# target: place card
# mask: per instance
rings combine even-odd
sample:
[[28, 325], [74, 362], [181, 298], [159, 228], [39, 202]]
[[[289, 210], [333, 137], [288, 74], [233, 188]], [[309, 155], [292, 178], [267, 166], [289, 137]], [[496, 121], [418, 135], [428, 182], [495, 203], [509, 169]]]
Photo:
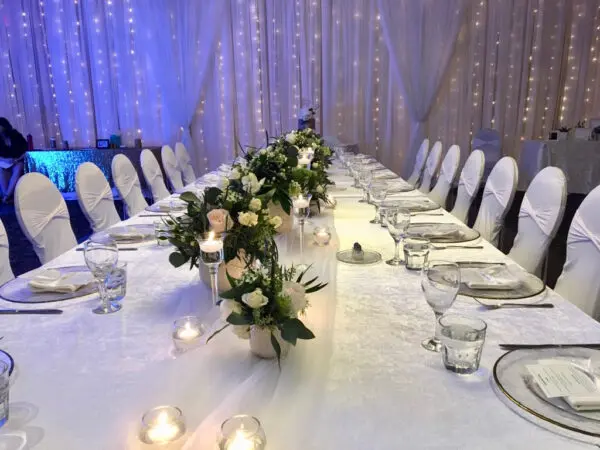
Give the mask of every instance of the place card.
[[526, 365], [526, 368], [532, 376], [534, 381], [539, 387], [547, 398], [563, 397], [585, 395], [597, 393], [597, 386], [589, 375], [580, 367], [570, 362], [562, 360], [539, 360], [537, 364]]

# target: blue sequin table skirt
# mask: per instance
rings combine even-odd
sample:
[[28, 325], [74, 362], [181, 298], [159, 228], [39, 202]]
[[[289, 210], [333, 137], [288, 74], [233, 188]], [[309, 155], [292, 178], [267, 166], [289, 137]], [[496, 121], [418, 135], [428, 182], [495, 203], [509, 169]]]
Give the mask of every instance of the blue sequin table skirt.
[[[141, 148], [98, 149], [94, 148], [83, 148], [66, 150], [54, 149], [27, 151], [25, 159], [25, 172], [38, 172], [48, 177], [58, 188], [62, 192], [75, 192], [77, 167], [84, 162], [91, 162], [97, 165], [102, 171], [113, 188], [114, 186], [111, 170], [111, 164], [113, 157], [117, 154], [123, 154], [130, 159], [137, 171], [143, 190], [147, 188], [141, 169], [140, 160]], [[160, 152], [160, 147], [146, 147], [153, 152], [162, 167], [162, 162]]]

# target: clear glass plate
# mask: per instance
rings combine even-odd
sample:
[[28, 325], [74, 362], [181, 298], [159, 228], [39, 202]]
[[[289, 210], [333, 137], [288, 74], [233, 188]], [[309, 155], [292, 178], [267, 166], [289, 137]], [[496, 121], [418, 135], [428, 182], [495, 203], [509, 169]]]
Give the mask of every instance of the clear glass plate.
[[408, 236], [417, 237], [423, 237], [428, 239], [433, 243], [462, 243], [472, 241], [478, 239], [480, 236], [479, 232], [463, 225], [452, 223], [417, 223], [409, 225], [407, 232]]
[[534, 387], [525, 365], [536, 363], [539, 359], [560, 358], [572, 359], [578, 365], [585, 365], [588, 373], [597, 381], [597, 376], [600, 371], [600, 351], [581, 347], [569, 348], [556, 347], [545, 349], [525, 349], [508, 352], [498, 359], [494, 366], [492, 377], [492, 383], [498, 395], [505, 400], [507, 405], [520, 415], [550, 430], [589, 442], [589, 438], [600, 438], [600, 412], [579, 412], [572, 409], [561, 398], [547, 399], [538, 388]]
[[363, 249], [364, 257], [361, 259], [353, 259], [353, 249], [348, 249], [346, 250], [342, 250], [337, 252], [337, 259], [345, 263], [351, 264], [362, 265], [373, 264], [378, 262], [382, 260], [382, 255], [375, 251]]
[[[400, 208], [405, 209], [412, 213], [421, 212], [425, 212], [440, 209], [439, 205], [432, 201], [427, 199], [387, 199], [381, 203], [381, 207], [396, 207]], [[415, 190], [412, 187], [411, 190]]]
[[131, 224], [133, 225], [116, 226], [94, 234], [91, 238], [108, 236], [115, 240], [119, 244], [130, 244], [150, 241], [154, 241], [155, 237], [154, 224]]

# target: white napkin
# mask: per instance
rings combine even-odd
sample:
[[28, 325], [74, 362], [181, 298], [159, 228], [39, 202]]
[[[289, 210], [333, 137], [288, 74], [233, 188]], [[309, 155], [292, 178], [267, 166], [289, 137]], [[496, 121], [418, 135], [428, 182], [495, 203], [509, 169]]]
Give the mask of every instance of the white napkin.
[[45, 292], [68, 293], [74, 292], [87, 285], [93, 281], [93, 275], [89, 272], [70, 272], [62, 273], [58, 270], [54, 269], [49, 269], [42, 272], [29, 280], [28, 284], [30, 289], [35, 292]]
[[423, 237], [428, 238], [439, 238], [462, 237], [462, 232], [453, 224], [439, 224], [434, 226], [426, 228], [421, 228], [421, 230], [418, 234]]
[[177, 199], [168, 199], [166, 200], [162, 200], [154, 204], [154, 209], [163, 212], [167, 212], [181, 210], [186, 209], [187, 203], [181, 200]]
[[118, 241], [135, 241], [143, 240], [146, 236], [146, 234], [133, 227], [122, 226], [124, 227], [116, 227], [107, 231], [110, 237]]
[[520, 280], [511, 273], [505, 265], [495, 265], [482, 268], [461, 268], [461, 281], [467, 285], [471, 289], [504, 290], [511, 290], [516, 288], [521, 284]]

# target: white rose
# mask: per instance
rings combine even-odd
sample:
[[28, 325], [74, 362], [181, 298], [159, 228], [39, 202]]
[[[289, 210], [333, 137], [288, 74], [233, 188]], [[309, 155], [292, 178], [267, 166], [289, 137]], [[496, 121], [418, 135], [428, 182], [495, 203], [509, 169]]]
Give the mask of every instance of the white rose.
[[263, 155], [267, 153], [267, 149], [264, 149], [264, 148], [260, 150], [259, 153], [261, 155]]
[[293, 144], [295, 143], [297, 139], [296, 133], [297, 132], [293, 131], [289, 133], [288, 133], [285, 138], [288, 143]]
[[316, 192], [322, 194], [320, 193], [324, 193], [324, 187], [321, 185], [320, 185], [316, 187]]
[[270, 144], [269, 147], [268, 145], [266, 149], [267, 151], [268, 152], [272, 152], [273, 148]]
[[279, 228], [282, 224], [282, 218], [279, 216], [274, 216], [270, 218], [269, 221], [274, 228]]
[[257, 198], [253, 198], [250, 202], [249, 205], [249, 209], [255, 212], [260, 210], [262, 208], [262, 204], [261, 200]]
[[252, 212], [241, 212], [238, 216], [238, 220], [241, 225], [250, 227], [255, 226], [258, 224], [258, 216], [256, 213]]
[[311, 166], [311, 167], [316, 169], [319, 168], [319, 163], [313, 163]]
[[241, 178], [241, 174], [239, 170], [236, 168], [234, 168], [231, 172], [229, 176], [230, 179], [233, 180], [237, 180]]
[[253, 309], [260, 308], [268, 303], [268, 298], [262, 294], [262, 289], [258, 288], [253, 291], [254, 292], [243, 294], [242, 297], [242, 301], [246, 304]]
[[220, 315], [222, 320], [226, 320], [231, 313], [242, 314], [242, 306], [236, 301], [227, 299], [221, 300], [220, 309]]
[[239, 338], [244, 339], [249, 339], [250, 337], [250, 326], [246, 325], [233, 325], [231, 328], [233, 333]]
[[224, 177], [221, 177], [219, 181], [218, 186], [220, 189], [224, 191], [229, 185], [229, 181], [228, 178]]
[[290, 297], [293, 310], [296, 312], [303, 310], [307, 304], [306, 295], [304, 286], [298, 283], [290, 281], [284, 281], [282, 286], [282, 290], [284, 294]]
[[264, 183], [264, 179], [259, 181], [254, 173], [250, 173], [242, 178], [242, 184], [245, 191], [254, 194], [258, 192]]

